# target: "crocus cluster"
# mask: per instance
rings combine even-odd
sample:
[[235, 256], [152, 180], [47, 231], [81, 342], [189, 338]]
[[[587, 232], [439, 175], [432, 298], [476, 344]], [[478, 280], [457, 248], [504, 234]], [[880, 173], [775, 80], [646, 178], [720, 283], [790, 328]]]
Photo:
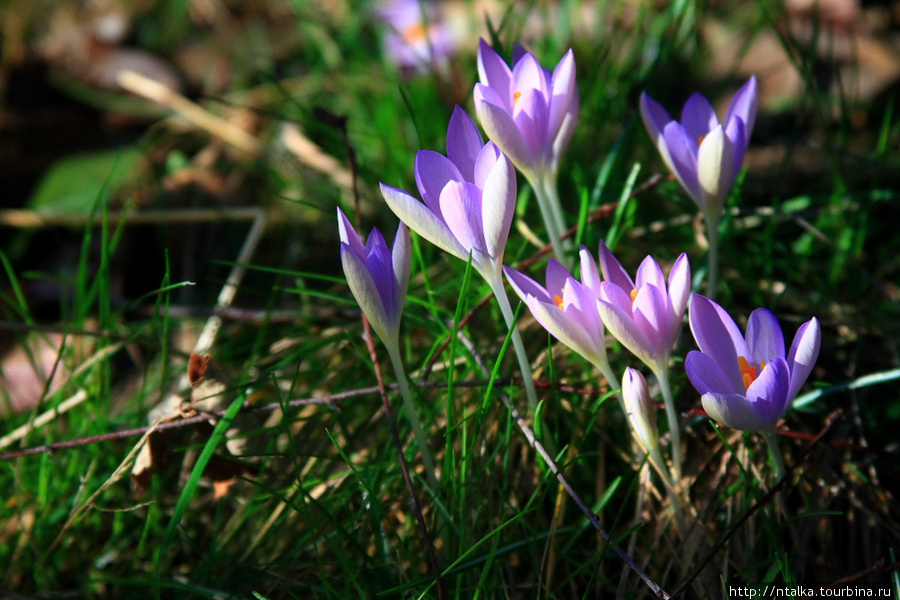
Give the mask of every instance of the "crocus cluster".
[[[607, 358], [606, 330], [652, 370], [665, 403], [670, 436], [673, 475], [680, 478], [680, 429], [669, 379], [669, 361], [690, 303], [690, 326], [700, 350], [688, 353], [685, 368], [707, 414], [727, 427], [764, 432], [774, 451], [774, 428], [809, 375], [819, 352], [821, 333], [815, 317], [801, 326], [787, 354], [779, 322], [767, 308], [751, 313], [745, 335], [723, 309], [710, 298], [691, 293], [691, 268], [685, 252], [676, 258], [667, 276], [655, 258], [647, 256], [632, 277], [602, 240], [599, 246], [599, 266], [585, 246], [579, 249], [580, 281], [565, 266], [562, 251], [547, 263], [544, 286], [518, 270], [503, 266], [504, 252], [516, 205], [516, 166], [532, 185], [551, 238], [557, 242], [565, 231], [556, 186], [560, 158], [572, 135], [579, 110], [573, 53], [569, 49], [552, 73], [517, 45], [511, 67], [482, 39], [478, 51], [479, 82], [474, 89], [474, 106], [491, 141], [485, 141], [471, 117], [458, 105], [453, 111], [447, 131], [445, 154], [424, 148], [415, 155], [414, 174], [420, 200], [404, 190], [382, 183], [380, 190], [388, 206], [402, 221], [391, 252], [377, 229], [364, 244], [342, 212], [338, 211], [342, 260], [350, 289], [398, 364], [399, 321], [409, 277], [409, 228], [450, 254], [471, 264], [490, 286], [511, 329], [515, 322], [503, 283], [503, 274], [538, 322], [557, 339], [596, 366], [614, 390], [620, 386]], [[723, 204], [741, 168], [756, 117], [758, 84], [752, 76], [734, 97], [721, 123], [707, 98], [697, 93], [688, 98], [678, 122], [644, 92], [639, 108], [647, 128], [664, 161], [705, 215], [710, 239], [710, 289], [714, 292], [716, 228]], [[644, 375], [628, 367], [618, 396], [634, 433], [676, 500], [675, 486], [661, 452], [653, 402]], [[537, 409], [536, 394], [519, 332], [514, 327], [511, 332], [532, 411]], [[418, 36], [412, 6], [421, 14], [418, 2], [395, 2], [408, 23], [393, 19], [398, 29]]]

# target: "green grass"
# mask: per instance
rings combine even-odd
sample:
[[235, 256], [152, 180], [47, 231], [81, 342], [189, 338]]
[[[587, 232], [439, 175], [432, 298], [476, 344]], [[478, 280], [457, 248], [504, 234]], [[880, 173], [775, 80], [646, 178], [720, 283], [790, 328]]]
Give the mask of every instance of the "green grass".
[[[0, 292], [2, 348], [29, 347], [25, 362], [55, 376], [31, 409], [13, 415], [0, 395], [0, 438], [84, 390], [87, 400], [23, 435], [0, 453], [147, 426], [149, 411], [169, 394], [191, 397], [183, 378], [192, 349], [245, 242], [249, 224], [241, 220], [181, 221], [179, 209], [258, 206], [268, 223], [212, 347], [211, 375], [224, 383], [221, 420], [153, 434], [157, 464], [143, 491], [129, 481], [136, 435], [0, 461], [0, 598], [439, 598], [644, 598], [651, 590], [603, 539], [536, 452], [502, 400], [527, 412], [507, 329], [486, 285], [463, 263], [413, 235], [413, 269], [399, 346], [439, 471], [438, 489], [429, 489], [385, 349], [376, 341], [375, 350], [403, 447], [396, 448], [377, 387], [378, 379], [359, 313], [340, 271], [335, 206], [351, 215], [355, 198], [328, 173], [300, 161], [277, 141], [284, 123], [293, 124], [342, 167], [354, 156], [364, 234], [377, 225], [391, 240], [397, 223], [378, 193], [378, 181], [414, 191], [413, 160], [419, 147], [443, 151], [447, 121], [456, 102], [470, 110], [477, 38], [460, 49], [449, 74], [403, 78], [380, 48], [381, 33], [365, 11], [330, 4], [268, 1], [228, 13], [233, 29], [201, 26], [187, 3], [157, 3], [132, 22], [135, 44], [173, 61], [189, 38], [211, 47], [232, 69], [228, 89], [204, 90], [196, 100], [214, 114], [251, 116], [265, 153], [253, 157], [170, 121], [154, 121], [127, 150], [143, 152], [125, 180], [118, 169], [94, 172], [109, 150], [57, 170], [40, 195], [40, 209], [70, 223], [33, 229], [4, 227]], [[828, 583], [850, 577], [897, 586], [898, 513], [895, 420], [900, 413], [897, 207], [898, 127], [893, 94], [856, 103], [819, 84], [813, 44], [781, 36], [804, 79], [805, 93], [776, 111], [761, 108], [748, 162], [723, 217], [720, 303], [739, 320], [761, 305], [776, 313], [790, 338], [801, 323], [816, 315], [823, 326], [822, 351], [799, 408], [787, 414], [780, 442], [792, 475], [778, 494], [763, 438], [711, 425], [683, 371], [684, 356], [695, 347], [686, 324], [673, 354], [671, 382], [681, 416], [688, 501], [681, 533], [657, 476], [643, 486], [626, 421], [601, 376], [584, 360], [554, 341], [521, 306], [517, 319], [538, 381], [542, 417], [531, 425], [573, 488], [624, 552], [670, 595], [695, 574], [682, 598], [716, 598], [730, 581]], [[667, 173], [642, 125], [636, 102], [644, 89], [674, 112], [693, 90], [726, 98], [740, 77], [711, 79], [703, 26], [714, 18], [758, 36], [775, 31], [781, 8], [773, 3], [593, 3], [599, 24], [588, 37], [580, 13], [589, 3], [572, 0], [553, 4], [563, 15], [553, 28], [535, 30], [529, 12], [551, 18], [551, 3], [516, 2], [491, 23], [495, 45], [508, 54], [521, 35], [546, 67], [574, 47], [582, 105], [579, 124], [563, 162], [558, 183], [569, 223], [592, 253], [604, 238], [630, 272], [650, 253], [667, 268], [686, 251], [695, 274], [703, 270], [706, 255], [695, 234], [696, 207]], [[544, 236], [533, 194], [520, 176], [520, 199], [504, 262], [518, 267], [539, 251], [518, 226]], [[609, 354], [616, 373], [641, 364], [612, 339]], [[415, 516], [397, 452], [404, 452], [427, 534]], [[118, 216], [169, 211], [168, 224], [136, 225]], [[113, 93], [90, 96], [99, 111], [124, 106]], [[65, 198], [92, 189], [91, 201], [73, 213]], [[50, 356], [35, 351], [34, 339], [54, 333]], [[259, 421], [230, 421], [245, 402]], [[78, 190], [66, 189], [57, 178], [75, 169]], [[542, 281], [545, 258], [525, 271]], [[865, 126], [852, 125], [858, 110], [870, 115]], [[234, 456], [226, 449], [242, 438], [249, 442]], [[147, 105], [133, 99], [135, 114], [147, 115]], [[433, 550], [440, 585], [429, 562]]]

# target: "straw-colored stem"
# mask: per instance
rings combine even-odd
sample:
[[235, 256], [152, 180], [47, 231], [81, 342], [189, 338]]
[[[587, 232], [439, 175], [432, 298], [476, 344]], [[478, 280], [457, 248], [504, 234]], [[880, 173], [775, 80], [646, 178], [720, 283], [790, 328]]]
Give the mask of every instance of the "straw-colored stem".
[[437, 490], [437, 481], [433, 459], [427, 441], [425, 434], [417, 415], [400, 354], [398, 345], [394, 343], [387, 343], [386, 347], [397, 378], [399, 388], [422, 458], [429, 484], [433, 490]]

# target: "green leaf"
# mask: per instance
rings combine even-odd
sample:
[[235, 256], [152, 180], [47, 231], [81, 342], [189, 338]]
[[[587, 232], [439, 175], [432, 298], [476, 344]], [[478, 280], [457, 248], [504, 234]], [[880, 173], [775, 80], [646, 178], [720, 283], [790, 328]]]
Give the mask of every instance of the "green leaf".
[[26, 204], [28, 208], [44, 212], [61, 213], [89, 213], [100, 195], [113, 193], [125, 183], [135, 168], [142, 154], [135, 146], [122, 148], [110, 149], [87, 153], [73, 154], [58, 161], [50, 168], [38, 184]]

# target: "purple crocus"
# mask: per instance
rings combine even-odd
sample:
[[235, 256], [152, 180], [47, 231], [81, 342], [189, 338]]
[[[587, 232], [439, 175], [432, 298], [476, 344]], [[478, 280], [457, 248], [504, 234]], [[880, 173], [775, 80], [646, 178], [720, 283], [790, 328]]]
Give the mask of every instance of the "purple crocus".
[[560, 156], [570, 141], [579, 112], [579, 97], [575, 83], [575, 61], [571, 48], [562, 58], [552, 73], [542, 67], [532, 54], [517, 45], [512, 70], [484, 39], [479, 42], [478, 59], [479, 83], [475, 85], [474, 96], [478, 116], [488, 135], [511, 159], [521, 171], [557, 171]]
[[473, 265], [484, 277], [486, 273], [502, 280], [501, 268], [503, 255], [514, 212], [516, 196], [515, 171], [506, 156], [491, 142], [484, 144], [480, 133], [469, 115], [457, 105], [451, 117], [446, 140], [447, 156], [431, 150], [419, 150], [415, 162], [415, 179], [424, 204], [406, 192], [382, 183], [381, 192], [392, 211], [413, 230], [429, 241], [462, 260], [468, 260], [471, 252]]
[[411, 252], [409, 231], [401, 221], [394, 240], [393, 253], [388, 247], [384, 238], [377, 228], [373, 228], [365, 245], [343, 212], [337, 208], [341, 245], [340, 252], [344, 273], [351, 291], [378, 336], [390, 348], [398, 343], [400, 321], [409, 281]]
[[533, 188], [546, 226], [559, 259], [564, 256], [558, 244], [566, 229], [556, 186], [560, 157], [570, 141], [579, 113], [580, 101], [575, 82], [575, 66], [574, 55], [571, 48], [562, 58], [552, 73], [542, 67], [536, 58], [518, 45], [515, 49], [512, 69], [483, 39], [479, 42], [478, 65], [480, 81], [474, 88], [474, 98], [477, 114], [489, 138], [494, 141], [524, 175]]
[[640, 265], [634, 281], [602, 240], [600, 246], [600, 265], [604, 280], [598, 286], [599, 298], [598, 308], [603, 321], [614, 337], [658, 374], [666, 370], [670, 353], [680, 330], [690, 293], [690, 267], [687, 256], [683, 253], [678, 257], [669, 274], [668, 285], [659, 264], [649, 255]]
[[454, 42], [450, 30], [437, 13], [435, 3], [416, 0], [389, 0], [378, 4], [376, 13], [386, 22], [390, 29], [386, 33], [384, 41], [388, 56], [407, 74], [429, 72], [436, 68], [442, 68], [455, 51]]
[[724, 120], [720, 123], [709, 100], [699, 93], [692, 94], [683, 107], [680, 122], [673, 119], [661, 105], [644, 92], [640, 100], [640, 110], [646, 127], [667, 166], [676, 176], [689, 195], [705, 213], [714, 212], [716, 217], [740, 170], [756, 117], [758, 99], [756, 79], [754, 75], [735, 93]]
[[[605, 344], [605, 329], [596, 307], [598, 297], [594, 291], [575, 279], [561, 263], [551, 258], [546, 268], [546, 288], [526, 275], [510, 267], [504, 267], [507, 278], [515, 291], [526, 304], [537, 321], [556, 338], [600, 369], [613, 388], [618, 388], [618, 382], [609, 364]], [[594, 273], [596, 268], [590, 255], [586, 253], [586, 259], [592, 264]], [[586, 270], [586, 265], [582, 264], [582, 275]]]
[[[656, 419], [656, 408], [651, 400], [648, 386], [645, 378], [640, 372], [628, 366], [623, 377], [622, 394], [628, 419], [638, 438], [646, 449], [651, 452], [658, 452], [659, 443], [658, 430]], [[660, 460], [661, 465], [666, 464]]]
[[705, 411], [715, 420], [730, 428], [751, 431], [772, 432], [812, 370], [820, 349], [821, 333], [818, 320], [813, 318], [802, 325], [797, 332], [787, 355], [782, 330], [774, 313], [764, 308], [755, 309], [749, 317], [746, 334], [742, 335], [732, 318], [716, 302], [694, 293], [690, 302], [689, 320], [692, 333], [700, 350], [688, 353], [685, 366], [690, 381], [701, 396], [701, 401]]

